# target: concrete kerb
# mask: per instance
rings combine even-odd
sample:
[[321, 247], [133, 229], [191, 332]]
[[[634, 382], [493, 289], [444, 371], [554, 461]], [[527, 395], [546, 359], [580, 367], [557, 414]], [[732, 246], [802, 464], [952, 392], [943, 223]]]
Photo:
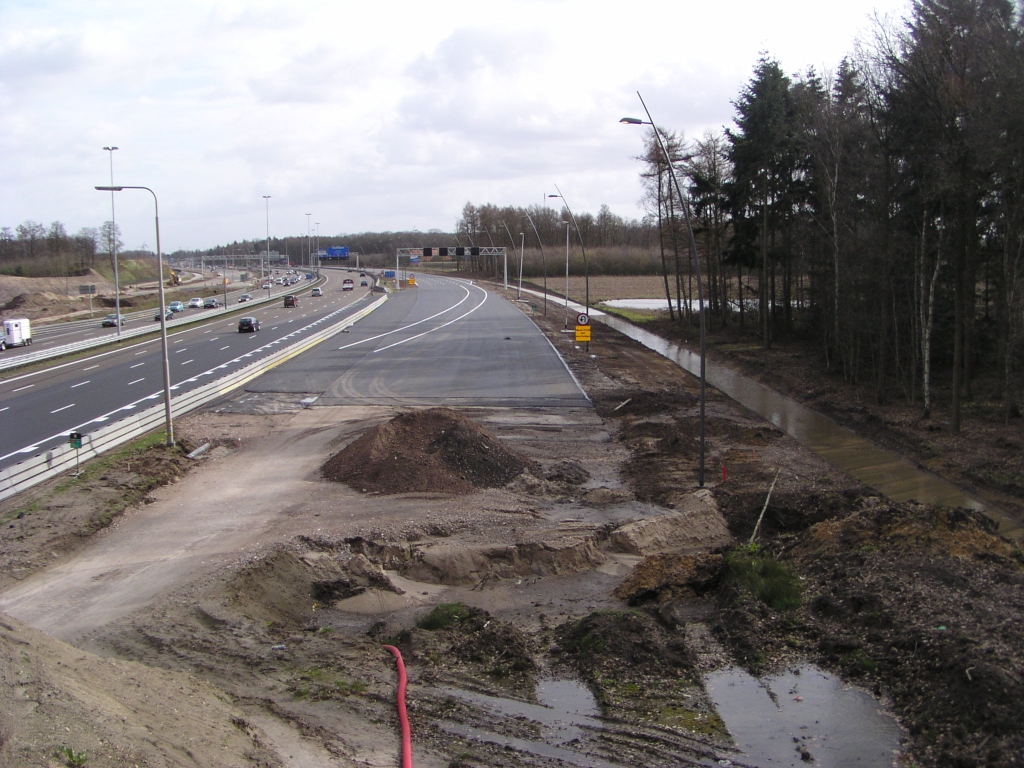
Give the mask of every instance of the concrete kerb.
[[[0, 501], [75, 467], [77, 461], [86, 461], [163, 426], [165, 418], [163, 402], [84, 436], [81, 450], [65, 445], [37, 454], [17, 464], [0, 471]], [[366, 307], [331, 326], [222, 378], [217, 379], [177, 397], [171, 397], [172, 413], [181, 416], [236, 389], [265, 372], [348, 328], [374, 311], [388, 299], [385, 294]]]

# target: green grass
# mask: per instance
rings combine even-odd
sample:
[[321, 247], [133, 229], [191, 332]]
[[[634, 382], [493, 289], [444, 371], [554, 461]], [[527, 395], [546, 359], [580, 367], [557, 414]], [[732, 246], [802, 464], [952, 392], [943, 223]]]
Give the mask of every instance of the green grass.
[[788, 566], [760, 553], [741, 548], [727, 555], [725, 559], [725, 573], [726, 583], [739, 590], [747, 592], [776, 611], [787, 611], [800, 605], [801, 593], [799, 580]]
[[85, 752], [80, 752], [66, 746], [63, 746], [58, 749], [58, 756], [62, 758], [67, 766], [71, 768], [79, 768], [85, 765], [88, 760]]
[[470, 617], [470, 609], [463, 603], [440, 603], [428, 613], [417, 620], [416, 624], [419, 628], [431, 631], [443, 629]]
[[601, 311], [621, 318], [634, 324], [640, 325], [660, 319], [663, 316], [667, 316], [667, 312], [648, 310], [635, 310], [620, 308], [613, 308], [602, 306]]

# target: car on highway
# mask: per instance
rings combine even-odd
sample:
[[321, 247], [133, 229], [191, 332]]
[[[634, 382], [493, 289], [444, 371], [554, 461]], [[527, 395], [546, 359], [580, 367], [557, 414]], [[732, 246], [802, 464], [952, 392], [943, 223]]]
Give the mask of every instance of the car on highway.
[[246, 302], [252, 300], [252, 298], [251, 294], [246, 293], [244, 294], [243, 294], [239, 297], [238, 302], [241, 303]]
[[283, 301], [283, 306], [287, 308], [290, 307], [298, 307], [298, 298], [294, 295], [285, 295]]
[[368, 286], [368, 281], [364, 279], [360, 281], [360, 286]]
[[[168, 307], [165, 312], [164, 318], [168, 321], [172, 320], [174, 316], [174, 312]], [[159, 322], [162, 317], [158, 309], [154, 317], [154, 321]]]
[[257, 332], [260, 328], [259, 320], [253, 317], [243, 317], [239, 319], [238, 326], [238, 333], [249, 332]]
[[366, 277], [366, 273], [364, 272], [360, 272], [359, 276], [362, 277]]
[[321, 287], [314, 287], [311, 291], [311, 297], [321, 297], [323, 294]]
[[342, 285], [342, 291], [349, 291], [354, 290], [354, 281], [350, 278], [344, 278]]
[[184, 311], [185, 307], [184, 303], [180, 301], [173, 301], [168, 305], [168, 309], [173, 312], [179, 312]]
[[[101, 321], [101, 327], [115, 327], [119, 324], [123, 326], [125, 323], [125, 319], [123, 315], [119, 315], [116, 313], [110, 313]], [[117, 323], [119, 319], [121, 323]]]
[[203, 302], [202, 298], [197, 297], [189, 298], [188, 304], [188, 308], [203, 308]]
[[220, 306], [218, 299], [214, 297], [209, 297], [204, 300], [203, 304], [203, 308], [216, 308]]
[[260, 287], [264, 290], [269, 290], [272, 288], [272, 284], [268, 282], [264, 284]]

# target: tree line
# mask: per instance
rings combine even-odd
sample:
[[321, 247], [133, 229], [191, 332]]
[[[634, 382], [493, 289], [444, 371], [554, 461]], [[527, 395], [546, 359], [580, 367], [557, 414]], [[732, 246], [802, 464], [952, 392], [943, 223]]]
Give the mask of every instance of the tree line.
[[[765, 347], [785, 333], [813, 334], [831, 367], [852, 382], [869, 381], [879, 402], [896, 394], [919, 401], [926, 416], [931, 412], [934, 377], [941, 376], [949, 388], [951, 428], [959, 431], [962, 402], [971, 397], [976, 374], [985, 367], [999, 381], [991, 395], [1004, 403], [1006, 419], [1019, 413], [1024, 321], [1024, 38], [1020, 13], [1009, 0], [916, 0], [899, 26], [876, 21], [872, 36], [827, 76], [810, 70], [790, 77], [765, 53], [735, 101], [735, 127], [691, 141], [664, 129], [665, 152], [650, 130], [642, 158], [646, 205], [656, 218], [668, 294], [683, 321], [691, 317], [692, 277], [681, 205], [689, 205], [709, 296], [708, 313], [717, 323], [752, 323]], [[669, 192], [669, 165], [681, 175], [685, 201]]]

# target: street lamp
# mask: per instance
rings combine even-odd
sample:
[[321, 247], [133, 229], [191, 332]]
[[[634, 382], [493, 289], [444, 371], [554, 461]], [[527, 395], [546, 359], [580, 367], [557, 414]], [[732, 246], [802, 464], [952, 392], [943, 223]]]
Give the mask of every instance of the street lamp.
[[589, 268], [582, 235], [570, 207], [564, 196], [555, 183], [555, 187], [558, 194], [549, 194], [548, 198], [558, 198], [562, 199], [568, 213], [577, 232], [578, 238], [580, 242], [584, 263], [585, 275], [585, 300], [586, 312], [589, 316]]
[[570, 222], [564, 220], [559, 223], [566, 225], [566, 258], [565, 281], [565, 312], [563, 332], [567, 332], [568, 328], [569, 287], [569, 250], [570, 228]]
[[320, 222], [315, 222], [316, 230], [316, 247], [317, 255], [314, 260], [311, 260], [311, 270], [316, 263], [316, 271], [319, 272], [319, 254], [320, 250], [319, 245], [319, 226]]
[[[266, 203], [266, 236], [267, 240], [266, 257], [266, 261], [269, 268], [270, 250], [269, 223], [269, 203], [270, 195], [264, 195], [262, 196]], [[261, 257], [261, 286], [265, 281], [264, 261]]]
[[636, 92], [648, 117], [647, 121], [631, 117], [623, 117], [619, 122], [630, 125], [650, 125], [658, 141], [683, 211], [689, 239], [690, 254], [695, 267], [698, 292], [700, 337], [700, 351], [699, 444], [699, 459], [698, 482], [699, 487], [704, 487], [705, 465], [705, 400], [706, 378], [706, 333], [704, 299], [700, 266], [687, 201], [683, 195], [664, 141], [641, 95]]
[[307, 254], [310, 266], [312, 265], [311, 240], [311, 232], [310, 221], [311, 213], [306, 213], [307, 219]]
[[167, 438], [166, 446], [174, 446], [174, 440], [169, 369], [163, 270], [163, 265], [160, 239], [158, 202], [156, 194], [150, 188], [143, 186], [111, 186], [96, 186], [95, 190], [102, 191], [119, 192], [125, 189], [135, 189], [148, 191], [154, 197], [156, 237], [156, 244], [158, 263], [158, 287], [162, 353], [163, 377], [165, 408], [165, 419]]
[[527, 210], [525, 216], [529, 221], [536, 235], [541, 253], [542, 259], [543, 283], [543, 292], [544, 296], [543, 305], [543, 313], [546, 318], [547, 311], [547, 305], [546, 258], [542, 240], [532, 218]]
[[525, 233], [520, 232], [521, 239], [520, 252], [519, 276], [517, 294], [517, 300], [521, 298], [524, 256], [525, 238]]
[[[112, 214], [110, 240], [111, 254], [113, 262], [115, 289], [115, 309], [118, 319], [116, 325], [116, 334], [119, 338], [121, 334], [119, 292], [118, 263], [116, 249], [116, 230], [115, 215], [114, 194], [111, 190], [111, 202]], [[113, 167], [112, 163], [113, 151], [118, 150], [118, 146], [106, 146], [102, 148], [108, 152], [110, 161], [110, 185], [113, 186]]]

